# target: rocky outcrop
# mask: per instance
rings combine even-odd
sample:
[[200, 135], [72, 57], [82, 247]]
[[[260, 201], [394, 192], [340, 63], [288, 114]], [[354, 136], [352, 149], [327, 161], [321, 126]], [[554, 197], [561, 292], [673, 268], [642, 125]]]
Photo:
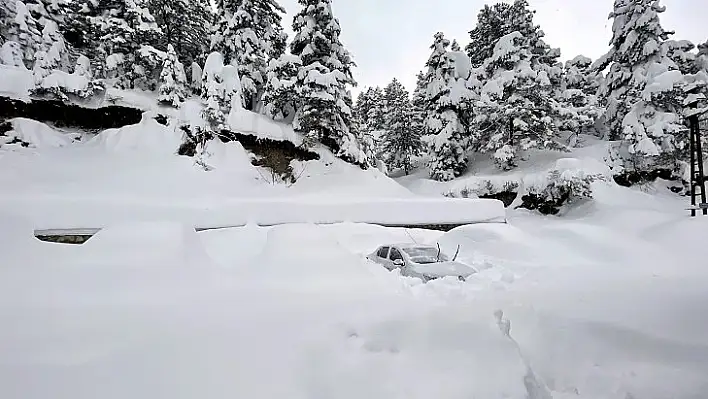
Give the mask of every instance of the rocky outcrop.
[[[237, 141], [243, 146], [245, 150], [253, 153], [255, 157], [252, 163], [255, 166], [260, 166], [268, 168], [276, 175], [280, 176], [285, 181], [294, 182], [296, 178], [290, 163], [294, 160], [304, 161], [319, 160], [320, 158], [318, 154], [288, 141], [273, 140], [227, 130], [222, 130], [217, 137], [223, 142]], [[213, 139], [213, 133], [199, 128], [190, 127], [185, 125], [180, 128], [185, 134], [185, 140], [178, 150], [179, 155], [192, 157], [196, 155], [198, 142]]]
[[139, 123], [142, 117], [143, 111], [138, 109], [120, 106], [110, 106], [98, 108], [86, 108], [73, 104], [67, 104], [59, 100], [41, 99], [33, 99], [29, 102], [0, 96], [0, 121], [20, 117], [40, 121], [58, 127], [65, 127], [86, 130], [102, 130], [112, 128], [118, 128], [128, 125]]

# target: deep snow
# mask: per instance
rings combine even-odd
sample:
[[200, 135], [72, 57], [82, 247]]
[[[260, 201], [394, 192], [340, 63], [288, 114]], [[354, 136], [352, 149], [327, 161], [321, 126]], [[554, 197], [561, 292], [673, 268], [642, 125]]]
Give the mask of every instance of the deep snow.
[[[37, 242], [31, 236], [32, 225], [16, 218], [3, 218], [0, 259], [0, 325], [0, 395], [4, 398], [246, 397], [409, 398], [526, 398], [530, 388], [536, 398], [701, 398], [708, 389], [708, 323], [702, 315], [708, 310], [708, 272], [697, 251], [687, 251], [688, 245], [700, 245], [708, 220], [671, 212], [683, 203], [663, 190], [652, 194], [609, 186], [597, 190], [597, 201], [560, 219], [513, 211], [508, 224], [481, 224], [462, 227], [446, 233], [358, 224], [254, 226], [196, 233], [190, 227], [174, 223], [122, 223], [104, 230], [80, 247]], [[461, 244], [460, 259], [482, 270], [466, 284], [453, 279], [425, 283], [388, 272], [363, 257], [383, 242], [440, 243], [446, 251]], [[510, 339], [498, 327], [493, 314], [500, 309], [511, 322]], [[638, 204], [634, 209], [621, 208], [629, 200]]]
[[[671, 193], [664, 182], [629, 190], [601, 180], [593, 184], [595, 201], [577, 204], [559, 217], [544, 217], [526, 211], [503, 211], [498, 202], [450, 201], [440, 195], [514, 180], [524, 185], [541, 183], [550, 169], [607, 175], [601, 144], [593, 143], [571, 153], [539, 153], [511, 173], [497, 173], [483, 162], [467, 176], [445, 184], [425, 180], [420, 172], [394, 181], [375, 170], [363, 171], [322, 152], [322, 160], [293, 163], [298, 182], [292, 185], [270, 181], [266, 170], [250, 166], [250, 155], [237, 143], [211, 143], [205, 160], [213, 169], [207, 172], [173, 153], [180, 140], [174, 129], [157, 124], [147, 115], [140, 125], [106, 131], [91, 139], [75, 142], [61, 132], [33, 121], [13, 120], [14, 135], [30, 142], [29, 148], [13, 145], [0, 148], [0, 393], [2, 399], [157, 398], [508, 398], [699, 399], [708, 391], [708, 270], [702, 250], [708, 219], [687, 217], [686, 200]], [[466, 282], [446, 278], [425, 284], [369, 262], [364, 257], [381, 244], [406, 241], [440, 245], [449, 254], [460, 244], [460, 259], [481, 271]], [[81, 247], [40, 242], [33, 237], [34, 228], [106, 227]], [[461, 227], [447, 233], [361, 224], [373, 216], [377, 222], [428, 221], [454, 217], [459, 221], [509, 220]], [[248, 224], [244, 226], [196, 233], [194, 227], [200, 225]], [[261, 228], [256, 223], [344, 221], [320, 226], [304, 222]]]

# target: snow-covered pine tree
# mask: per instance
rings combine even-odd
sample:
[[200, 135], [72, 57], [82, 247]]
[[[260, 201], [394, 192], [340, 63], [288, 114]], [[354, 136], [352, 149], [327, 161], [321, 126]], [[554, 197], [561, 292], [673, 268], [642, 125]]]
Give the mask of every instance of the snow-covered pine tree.
[[385, 130], [381, 151], [388, 168], [402, 168], [407, 176], [413, 167], [412, 159], [422, 153], [422, 144], [420, 136], [421, 131], [414, 126], [414, 112], [411, 106], [409, 94], [398, 80], [394, 79], [384, 90], [384, 95], [387, 118], [385, 124]]
[[24, 64], [27, 68], [33, 68], [35, 53], [42, 42], [42, 35], [38, 27], [38, 23], [31, 14], [23, 1], [19, 0], [9, 0], [3, 7], [3, 14], [7, 14], [3, 19], [2, 33], [6, 42], [16, 42], [22, 51]]
[[184, 69], [173, 46], [169, 44], [167, 54], [160, 77], [160, 82], [158, 102], [176, 107], [185, 100], [187, 93], [187, 84]]
[[416, 86], [411, 97], [412, 123], [412, 129], [416, 132], [416, 136], [420, 137], [422, 145], [421, 151], [421, 155], [427, 151], [426, 136], [427, 132], [425, 127], [426, 113], [426, 98], [425, 94], [426, 88], [425, 79], [425, 75], [422, 71], [417, 74]]
[[288, 123], [292, 123], [296, 112], [296, 107], [299, 102], [299, 96], [296, 84], [298, 74], [302, 66], [302, 61], [299, 57], [288, 54], [283, 54], [278, 59], [274, 59], [270, 61], [267, 71], [267, 79], [264, 91], [263, 101], [265, 106], [265, 113], [274, 119]]
[[9, 30], [11, 21], [14, 14], [14, 3], [8, 0], [0, 2], [0, 46], [9, 41]]
[[52, 20], [47, 20], [42, 31], [42, 41], [35, 55], [35, 62], [33, 70], [35, 79], [37, 83], [50, 74], [53, 70], [58, 69], [68, 72], [70, 63], [67, 47], [63, 37], [59, 31], [56, 23]]
[[669, 48], [666, 42], [670, 34], [662, 28], [659, 15], [666, 10], [656, 0], [615, 0], [614, 9], [610, 16], [614, 21], [610, 52], [596, 62], [595, 69], [602, 70], [609, 69], [600, 92], [608, 104], [605, 116], [609, 130], [609, 139], [622, 141], [621, 156], [625, 170], [640, 171], [660, 168], [677, 169], [677, 155], [685, 145], [685, 128], [681, 122], [682, 93], [683, 75], [673, 60], [668, 56]]
[[88, 83], [86, 86], [81, 88], [72, 93], [81, 98], [89, 98], [97, 92], [106, 90], [102, 82], [95, 80], [91, 68], [91, 63], [87, 56], [82, 55], [78, 55], [73, 75], [85, 78]]
[[211, 40], [211, 50], [221, 52], [228, 64], [234, 59], [239, 66], [239, 74], [244, 92], [244, 105], [247, 109], [254, 110], [258, 108], [264, 88], [267, 73], [266, 69], [270, 58], [276, 58], [283, 54], [284, 50], [286, 37], [281, 26], [281, 20], [285, 10], [274, 0], [218, 0], [218, 17]]
[[591, 69], [592, 59], [582, 56], [577, 56], [571, 60], [567, 61], [564, 68], [560, 85], [555, 93], [556, 107], [556, 125], [559, 130], [571, 132], [577, 134], [594, 132], [594, 125], [603, 112], [596, 95], [601, 81], [601, 74]]
[[[142, 88], [156, 89], [164, 54], [155, 48], [160, 43], [162, 33], [146, 5], [146, 0], [96, 0], [83, 3], [77, 14], [78, 19], [85, 19], [86, 23], [80, 23], [70, 29], [85, 28], [91, 37], [87, 40], [88, 54], [96, 57], [97, 61], [94, 69], [102, 75], [115, 80], [118, 87], [131, 88], [138, 86]], [[92, 49], [95, 44], [98, 49]]]
[[352, 100], [348, 85], [356, 85], [352, 75], [351, 69], [354, 64], [350, 55], [339, 40], [341, 29], [337, 19], [332, 14], [331, 0], [298, 0], [303, 7], [294, 17], [293, 26], [295, 36], [291, 44], [291, 53], [301, 59], [302, 63], [295, 85], [299, 98], [298, 110], [294, 122], [295, 129], [303, 133], [310, 144], [318, 140], [330, 148], [341, 157], [346, 160], [363, 165], [367, 162], [366, 156], [361, 150], [357, 138], [350, 130], [352, 115]]
[[696, 73], [699, 69], [697, 62], [697, 54], [692, 51], [697, 47], [690, 41], [688, 40], [668, 40], [664, 43], [666, 47], [667, 56], [671, 59], [682, 74], [687, 75]]
[[466, 51], [471, 60], [473, 67], [478, 68], [482, 66], [486, 60], [492, 57], [495, 44], [502, 37], [509, 33], [505, 19], [508, 19], [510, 4], [503, 2], [492, 5], [486, 5], [480, 11], [477, 16], [477, 23], [474, 29], [469, 32], [471, 41], [465, 48]]
[[27, 69], [24, 63], [24, 55], [22, 50], [20, 46], [17, 42], [13, 41], [6, 41], [0, 48], [0, 64], [5, 65]]
[[554, 99], [554, 95], [561, 91], [563, 66], [558, 62], [560, 51], [549, 46], [543, 41], [544, 33], [534, 22], [535, 11], [531, 10], [527, 0], [516, 0], [512, 3], [503, 3], [485, 7], [478, 16], [478, 24], [470, 33], [472, 41], [466, 48], [474, 66], [478, 67], [476, 79], [480, 82], [476, 85], [480, 100], [477, 104], [479, 109], [472, 125], [471, 148], [483, 152], [491, 152], [498, 165], [505, 169], [514, 167], [520, 151], [532, 148], [560, 148], [553, 139], [557, 132], [553, 121], [560, 119], [557, 113], [561, 108]]
[[163, 34], [159, 48], [166, 49], [168, 45], [172, 45], [183, 65], [191, 65], [196, 61], [204, 62], [209, 45], [209, 28], [214, 18], [212, 10], [208, 0], [148, 0], [148, 7], [156, 22]]
[[[516, 0], [512, 3], [503, 1], [493, 5], [485, 5], [477, 17], [477, 24], [473, 30], [469, 32], [471, 41], [465, 49], [472, 62], [473, 67], [477, 68], [482, 66], [486, 61], [493, 56], [496, 43], [502, 38], [518, 30], [534, 46], [533, 53], [540, 55], [548, 55], [556, 58], [560, 55], [556, 50], [552, 51], [542, 40], [544, 33], [533, 22], [535, 11], [531, 10], [527, 0]], [[546, 64], [553, 64], [556, 60], [547, 60]]]
[[697, 66], [698, 70], [708, 71], [708, 40], [704, 43], [698, 45], [698, 53], [696, 58]]
[[464, 54], [449, 51], [450, 42], [445, 38], [443, 33], [439, 32], [434, 35], [434, 42], [431, 47], [432, 53], [426, 64], [428, 70], [425, 76], [425, 109], [426, 113], [425, 126], [427, 134], [434, 135], [431, 141], [430, 175], [433, 179], [441, 181], [448, 181], [460, 176], [466, 171], [468, 162], [467, 153], [469, 142], [469, 132], [468, 125], [471, 112], [471, 105], [472, 93], [467, 81], [471, 72], [471, 68], [468, 57]]
[[203, 72], [203, 79], [202, 98], [205, 105], [203, 112], [203, 117], [209, 124], [214, 131], [219, 131], [228, 128], [227, 117], [233, 112], [238, 112], [242, 107], [242, 90], [238, 73], [238, 65], [224, 65], [224, 60], [222, 55], [217, 52], [212, 52], [207, 58]]
[[553, 123], [553, 111], [557, 107], [552, 97], [551, 84], [546, 70], [534, 68], [534, 56], [529, 41], [519, 32], [514, 32], [499, 40], [495, 47], [493, 56], [485, 62], [484, 68], [487, 74], [487, 81], [482, 88], [473, 130], [477, 141], [476, 146], [479, 151], [491, 153], [498, 166], [503, 169], [509, 169], [516, 166], [519, 153], [532, 148], [551, 149], [562, 148], [555, 141], [557, 130]]
[[378, 154], [380, 149], [381, 140], [383, 139], [382, 135], [385, 129], [386, 117], [387, 119], [384, 98], [384, 91], [378, 86], [376, 87], [370, 87], [360, 93], [357, 98], [354, 110], [354, 117], [361, 131], [370, 138], [373, 143], [374, 152]]

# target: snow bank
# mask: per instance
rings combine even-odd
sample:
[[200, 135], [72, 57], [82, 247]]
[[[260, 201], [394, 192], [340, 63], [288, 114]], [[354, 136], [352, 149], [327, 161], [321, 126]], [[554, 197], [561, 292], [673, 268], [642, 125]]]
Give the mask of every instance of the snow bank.
[[49, 75], [43, 78], [37, 87], [48, 90], [54, 89], [69, 93], [73, 93], [88, 92], [91, 81], [85, 76], [80, 73], [69, 73], [59, 70], [53, 70]]
[[205, 150], [204, 162], [210, 167], [216, 169], [220, 169], [233, 176], [238, 175], [237, 179], [248, 179], [253, 180], [261, 177], [256, 168], [252, 165], [250, 156], [239, 142], [232, 142], [224, 143], [217, 139], [207, 143]]
[[7, 96], [11, 98], [26, 100], [29, 100], [29, 93], [34, 87], [34, 78], [32, 72], [24, 68], [0, 64], [0, 91], [0, 95]]
[[[204, 268], [210, 262], [205, 250], [193, 227], [173, 222], [129, 222], [112, 225], [100, 231], [82, 246], [82, 251], [89, 256], [103, 256], [111, 252], [111, 264], [121, 267], [134, 268], [142, 267], [176, 269], [180, 267], [193, 267]], [[114, 253], [118, 247], [121, 251]]]
[[6, 143], [19, 140], [22, 143], [17, 145], [28, 146], [31, 148], [52, 148], [63, 147], [71, 144], [73, 140], [70, 135], [62, 133], [43, 123], [24, 118], [14, 118], [9, 121], [12, 126], [11, 130], [0, 135], [0, 146]]
[[[276, 226], [268, 230], [266, 242], [258, 259], [260, 266], [257, 272], [258, 276], [274, 283], [285, 283], [283, 289], [287, 288], [299, 290], [316, 288], [318, 292], [332, 290], [336, 292], [343, 289], [358, 290], [365, 289], [372, 284], [370, 273], [362, 266], [363, 260], [345, 249], [332, 237], [328, 235], [326, 231], [315, 225], [293, 225]], [[302, 248], [312, 248], [308, 251], [303, 251]]]
[[298, 146], [302, 144], [302, 137], [294, 132], [292, 126], [277, 122], [264, 115], [242, 109], [233, 108], [228, 116], [227, 123], [233, 131], [248, 135], [252, 135], [261, 138], [279, 141], [289, 141]]
[[158, 123], [151, 117], [144, 115], [142, 120], [139, 124], [131, 125], [116, 129], [109, 129], [100, 133], [86, 144], [90, 146], [100, 148], [104, 151], [113, 152], [126, 152], [138, 151], [158, 154], [173, 155], [176, 151], [181, 143], [181, 135], [171, 127], [165, 126]]
[[0, 206], [11, 206], [19, 214], [30, 218], [38, 229], [100, 228], [122, 220], [173, 220], [200, 228], [242, 226], [251, 223], [262, 225], [305, 223], [328, 224], [345, 222], [366, 223], [395, 226], [482, 223], [504, 223], [506, 215], [503, 203], [495, 200], [485, 200], [430, 198], [389, 199], [365, 198], [358, 200], [286, 197], [282, 199], [268, 198], [216, 199], [186, 202], [178, 199], [171, 202], [153, 202], [117, 201], [109, 199], [91, 198], [25, 198], [20, 201], [10, 198], [0, 199]]

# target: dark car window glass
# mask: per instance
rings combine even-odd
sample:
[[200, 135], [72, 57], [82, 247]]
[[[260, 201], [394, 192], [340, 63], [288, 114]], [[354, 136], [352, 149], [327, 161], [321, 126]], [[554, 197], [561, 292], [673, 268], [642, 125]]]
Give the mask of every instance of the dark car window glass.
[[390, 260], [394, 261], [397, 260], [403, 260], [403, 258], [401, 254], [397, 249], [393, 248], [392, 247], [390, 254]]
[[378, 257], [383, 258], [387, 258], [389, 250], [389, 247], [381, 247], [377, 253]]

